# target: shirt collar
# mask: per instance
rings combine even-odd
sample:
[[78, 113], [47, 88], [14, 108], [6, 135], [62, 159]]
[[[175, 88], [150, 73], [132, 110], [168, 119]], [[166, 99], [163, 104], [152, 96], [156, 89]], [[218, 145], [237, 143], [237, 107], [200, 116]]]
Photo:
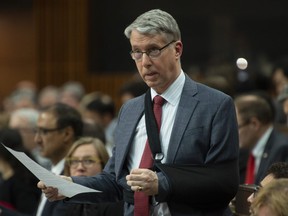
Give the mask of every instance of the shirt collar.
[[[177, 79], [171, 84], [165, 92], [160, 95], [168, 102], [168, 103], [173, 105], [174, 106], [179, 102], [181, 93], [185, 82], [185, 76], [183, 71], [181, 69], [181, 72]], [[151, 97], [152, 101], [156, 95], [158, 95], [155, 90], [151, 88]]]
[[66, 159], [62, 159], [62, 160], [55, 165], [55, 166], [53, 165], [51, 169], [51, 172], [57, 175], [60, 175], [62, 172], [64, 168], [65, 160]]
[[261, 157], [264, 151], [265, 147], [266, 144], [272, 132], [273, 128], [273, 126], [272, 126], [268, 128], [264, 134], [258, 141], [252, 152], [253, 156], [257, 157]]

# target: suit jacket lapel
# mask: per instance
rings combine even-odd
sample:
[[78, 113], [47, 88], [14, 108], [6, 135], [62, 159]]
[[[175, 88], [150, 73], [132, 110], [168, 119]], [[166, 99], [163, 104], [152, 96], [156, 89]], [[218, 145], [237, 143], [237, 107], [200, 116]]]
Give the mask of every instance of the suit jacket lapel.
[[259, 182], [263, 179], [261, 179], [265, 174], [265, 173], [268, 168], [270, 164], [269, 163], [269, 157], [268, 157], [271, 151], [272, 146], [273, 146], [275, 134], [275, 130], [273, 129], [271, 133], [269, 138], [268, 139], [264, 149], [263, 153], [261, 157], [261, 159], [258, 170], [256, 177], [256, 182]]
[[195, 96], [197, 93], [197, 87], [195, 82], [189, 79], [186, 74], [185, 82], [180, 100], [173, 127], [169, 145], [167, 159], [167, 163], [171, 163], [174, 159], [178, 148], [180, 144], [180, 141], [185, 131], [185, 129], [187, 125], [190, 121], [192, 115], [199, 101], [199, 99]]

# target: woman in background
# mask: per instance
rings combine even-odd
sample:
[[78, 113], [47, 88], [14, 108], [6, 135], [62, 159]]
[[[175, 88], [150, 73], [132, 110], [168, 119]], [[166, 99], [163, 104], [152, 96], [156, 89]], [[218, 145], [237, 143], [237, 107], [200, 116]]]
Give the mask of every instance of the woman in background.
[[[65, 159], [65, 163], [64, 174], [68, 176], [91, 176], [99, 174], [103, 169], [107, 162], [109, 158], [109, 156], [104, 144], [100, 139], [92, 137], [82, 137], [75, 142], [68, 153]], [[117, 216], [123, 215], [123, 202], [118, 202], [116, 203], [107, 203], [85, 204], [72, 204], [68, 211], [66, 215], [69, 216], [89, 215], [98, 216], [110, 215]]]

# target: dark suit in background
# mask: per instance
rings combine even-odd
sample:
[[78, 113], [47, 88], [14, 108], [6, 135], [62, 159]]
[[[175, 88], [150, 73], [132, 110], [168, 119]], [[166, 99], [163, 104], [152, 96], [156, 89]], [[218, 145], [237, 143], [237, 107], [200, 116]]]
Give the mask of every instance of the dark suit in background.
[[240, 95], [235, 98], [236, 109], [239, 128], [240, 150], [239, 164], [240, 176], [240, 184], [245, 183], [245, 179], [248, 156], [251, 152], [255, 156], [259, 163], [258, 168], [256, 167], [254, 182], [255, 184], [259, 184], [262, 179], [264, 178], [269, 166], [276, 162], [284, 161], [288, 161], [288, 137], [274, 128], [274, 113], [268, 98], [263, 96], [262, 94], [251, 92]]
[[[273, 129], [265, 146], [265, 148], [261, 158], [261, 160], [257, 173], [255, 177], [255, 184], [259, 185], [260, 181], [264, 178], [268, 169], [273, 163], [278, 162], [288, 162], [288, 137], [287, 135], [280, 132], [275, 129]], [[245, 180], [246, 168], [248, 160], [249, 152], [247, 149], [240, 149], [240, 154], [239, 161], [242, 161], [239, 165], [240, 171], [240, 184], [244, 183]]]

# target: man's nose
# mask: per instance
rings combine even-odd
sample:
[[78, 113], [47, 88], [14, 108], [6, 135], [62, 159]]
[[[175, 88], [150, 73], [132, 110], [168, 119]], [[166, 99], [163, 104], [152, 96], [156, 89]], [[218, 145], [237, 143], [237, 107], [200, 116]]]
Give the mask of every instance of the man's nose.
[[254, 193], [253, 193], [247, 198], [247, 202], [251, 204], [253, 202], [254, 198]]
[[144, 67], [148, 65], [151, 65], [151, 60], [149, 56], [148, 57], [147, 53], [143, 53], [141, 61], [142, 61], [143, 68]]

